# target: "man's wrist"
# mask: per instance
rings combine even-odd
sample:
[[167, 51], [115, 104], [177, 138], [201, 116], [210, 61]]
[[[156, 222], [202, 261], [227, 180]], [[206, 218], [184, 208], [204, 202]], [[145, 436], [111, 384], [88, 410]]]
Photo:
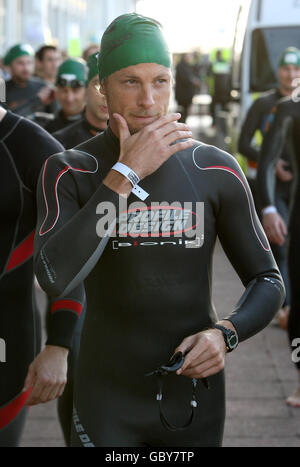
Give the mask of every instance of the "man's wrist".
[[272, 205], [268, 206], [262, 209], [262, 214], [263, 216], [271, 213], [276, 213], [278, 212], [276, 207]]
[[225, 348], [226, 353], [229, 353], [233, 351], [238, 345], [239, 340], [237, 331], [236, 330], [234, 326], [230, 321], [226, 319], [227, 320], [220, 321], [215, 324], [215, 330], [220, 332], [223, 336], [223, 337]]
[[59, 346], [53, 345], [46, 345], [45, 348], [46, 351], [51, 351], [51, 352], [55, 351], [56, 352], [60, 352], [62, 354], [67, 356], [69, 352], [69, 349], [66, 347]]
[[132, 190], [132, 185], [128, 179], [123, 175], [120, 173], [113, 170], [110, 170], [106, 177], [103, 181], [103, 184], [113, 191], [114, 191], [119, 194], [125, 196], [129, 196]]

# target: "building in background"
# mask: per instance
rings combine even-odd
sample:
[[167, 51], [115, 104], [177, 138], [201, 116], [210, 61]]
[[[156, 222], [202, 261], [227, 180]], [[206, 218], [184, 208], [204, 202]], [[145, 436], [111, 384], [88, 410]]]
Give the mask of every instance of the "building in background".
[[136, 7], [136, 0], [0, 0], [0, 56], [2, 56], [9, 47], [19, 42], [28, 42], [36, 49], [43, 43], [55, 43], [62, 49], [68, 51], [73, 55], [77, 55], [91, 42], [99, 43], [103, 32], [109, 23], [117, 16], [124, 13], [135, 11]]

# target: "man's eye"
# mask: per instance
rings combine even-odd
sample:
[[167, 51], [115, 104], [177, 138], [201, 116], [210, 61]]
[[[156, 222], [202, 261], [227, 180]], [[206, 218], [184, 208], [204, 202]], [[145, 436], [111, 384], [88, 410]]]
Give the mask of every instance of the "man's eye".
[[136, 80], [132, 79], [128, 79], [126, 82], [126, 83], [131, 84], [135, 84], [136, 82]]

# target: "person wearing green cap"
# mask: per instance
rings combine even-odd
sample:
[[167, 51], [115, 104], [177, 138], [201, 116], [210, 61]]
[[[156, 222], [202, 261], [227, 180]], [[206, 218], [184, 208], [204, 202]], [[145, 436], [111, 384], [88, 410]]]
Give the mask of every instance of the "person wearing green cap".
[[[296, 408], [300, 408], [300, 294], [299, 281], [300, 259], [300, 180], [299, 176], [300, 170], [300, 78], [297, 87], [291, 97], [282, 98], [273, 110], [273, 123], [267, 128], [263, 143], [258, 169], [258, 186], [261, 203], [264, 209], [263, 224], [270, 242], [281, 247], [287, 248], [289, 279], [290, 277], [290, 310], [288, 315], [285, 319], [290, 349], [291, 360], [295, 365], [297, 373], [296, 391], [286, 399], [287, 405]], [[297, 174], [290, 198], [290, 212], [288, 223], [279, 210], [276, 204], [275, 176], [274, 167], [277, 161], [282, 155], [287, 142], [291, 148], [293, 152], [294, 169]]]
[[56, 80], [56, 96], [61, 107], [59, 111], [55, 116], [53, 120], [48, 123], [45, 128], [48, 132], [52, 134], [74, 123], [82, 118], [85, 105], [86, 93], [86, 85], [87, 73], [86, 62], [81, 59], [69, 58], [61, 64], [58, 70]]
[[9, 49], [4, 58], [4, 63], [10, 70], [11, 77], [6, 84], [6, 107], [15, 113], [26, 117], [38, 112], [48, 112], [48, 109], [54, 100], [54, 92], [53, 88], [43, 81], [32, 76], [34, 66], [33, 57], [34, 53], [32, 47], [26, 44], [18, 44]]
[[53, 135], [66, 149], [70, 149], [100, 133], [107, 128], [108, 114], [107, 106], [105, 98], [99, 91], [99, 87], [98, 64], [97, 60], [98, 56], [98, 52], [89, 57], [87, 62], [88, 72], [86, 96], [86, 105], [83, 118], [77, 122], [57, 132], [53, 133]]
[[[254, 146], [253, 141], [254, 135], [258, 130], [263, 135], [267, 123], [269, 126], [273, 118], [271, 111], [280, 99], [286, 97], [290, 96], [295, 88], [294, 84], [300, 76], [300, 51], [294, 47], [289, 47], [282, 52], [279, 59], [277, 75], [278, 79], [278, 88], [266, 92], [257, 98], [250, 108], [242, 127], [239, 139], [239, 152], [248, 159], [256, 175], [256, 170], [260, 153], [260, 147]], [[292, 156], [288, 146], [286, 145], [276, 165], [276, 207], [287, 224], [288, 220], [290, 200], [292, 186], [293, 174], [291, 162]], [[278, 313], [274, 320], [274, 325], [279, 324], [282, 328], [286, 329], [287, 321], [290, 305], [290, 295], [289, 276], [287, 266], [287, 253], [285, 244], [281, 246], [271, 243], [272, 250], [284, 280], [286, 291], [286, 298], [282, 308]], [[258, 198], [256, 186], [256, 176], [248, 180], [256, 202], [257, 211], [260, 213], [262, 208]], [[268, 221], [273, 216], [271, 212], [264, 217], [264, 227], [268, 230]]]
[[[257, 219], [248, 185], [236, 160], [225, 152], [192, 139], [192, 133], [186, 124], [178, 122], [182, 115], [168, 112], [173, 82], [170, 53], [160, 24], [153, 19], [133, 13], [120, 16], [107, 28], [102, 38], [99, 59], [99, 80], [108, 105], [109, 126], [103, 133], [76, 147], [51, 157], [40, 178], [37, 196], [39, 214], [35, 238], [35, 273], [42, 288], [51, 296], [65, 295], [84, 280], [87, 299], [87, 311], [81, 338], [74, 394], [72, 446], [138, 447], [221, 446], [225, 414], [224, 373], [225, 355], [236, 348], [238, 343], [254, 335], [266, 326], [282, 303], [284, 288], [264, 233]], [[211, 265], [217, 235], [247, 290], [226, 319], [219, 321], [211, 299]], [[172, 356], [176, 357], [166, 365], [161, 364]]]

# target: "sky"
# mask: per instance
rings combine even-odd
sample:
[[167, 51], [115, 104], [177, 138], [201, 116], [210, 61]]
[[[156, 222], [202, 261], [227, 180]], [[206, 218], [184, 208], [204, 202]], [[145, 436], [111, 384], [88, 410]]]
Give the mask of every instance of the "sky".
[[172, 52], [178, 52], [189, 51], [197, 48], [202, 50], [207, 51], [215, 47], [230, 47], [232, 44], [238, 7], [242, 0], [137, 0], [137, 12], [147, 16], [151, 16], [161, 22], [164, 27], [165, 34], [168, 40]]

